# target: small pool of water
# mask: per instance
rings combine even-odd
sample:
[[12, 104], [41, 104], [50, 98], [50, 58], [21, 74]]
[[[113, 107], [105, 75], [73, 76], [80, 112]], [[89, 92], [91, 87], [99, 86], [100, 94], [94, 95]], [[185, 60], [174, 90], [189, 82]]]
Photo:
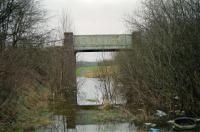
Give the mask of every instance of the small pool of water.
[[131, 124], [127, 123], [111, 123], [109, 124], [100, 124], [96, 125], [98, 124], [81, 125], [75, 125], [77, 126], [73, 129], [68, 128], [70, 129], [68, 129], [63, 126], [65, 125], [54, 126], [56, 127], [50, 128], [42, 128], [37, 130], [36, 132], [135, 132], [133, 131], [137, 132], [135, 126]]
[[[97, 110], [85, 110], [87, 111], [81, 110], [83, 109], [74, 111], [68, 108], [65, 108], [65, 115], [56, 115], [52, 117], [52, 125], [46, 126], [48, 127], [42, 127], [38, 128], [33, 132], [173, 132], [172, 128], [168, 129], [164, 128], [159, 130], [159, 131], [154, 130], [150, 131], [150, 128], [148, 128], [144, 126], [142, 128], [137, 126], [133, 123], [132, 123], [128, 120], [123, 121], [119, 121], [113, 120], [105, 121], [105, 123], [96, 121], [92, 118], [96, 117], [96, 114], [103, 114]], [[102, 104], [103, 100], [103, 92], [101, 86], [101, 82], [97, 79], [99, 78], [87, 78], [79, 77], [77, 80], [79, 84], [78, 87], [78, 95], [77, 97], [78, 105], [97, 105]], [[112, 115], [116, 117], [115, 118], [122, 119], [123, 117], [123, 113], [121, 117], [120, 116], [116, 116], [114, 112], [112, 113], [101, 115], [100, 118], [104, 118], [102, 116], [108, 116]], [[125, 102], [122, 98], [118, 97], [116, 101], [118, 104], [122, 104]], [[191, 131], [184, 131], [187, 132], [193, 132], [193, 130], [189, 130]], [[200, 131], [194, 131], [196, 132], [200, 132]]]

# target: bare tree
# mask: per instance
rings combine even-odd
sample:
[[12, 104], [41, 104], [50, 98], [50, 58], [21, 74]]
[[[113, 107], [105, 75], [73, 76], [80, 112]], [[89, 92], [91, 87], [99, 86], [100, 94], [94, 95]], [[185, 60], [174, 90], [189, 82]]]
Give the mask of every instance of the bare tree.
[[98, 79], [100, 83], [100, 87], [99, 88], [101, 91], [103, 99], [102, 98], [103, 102], [109, 102], [113, 104], [116, 103], [116, 95], [114, 87], [113, 77], [114, 69], [115, 71], [114, 66], [111, 70], [112, 65], [113, 67], [112, 60], [105, 60], [105, 58], [106, 58], [104, 53], [102, 53], [100, 57], [100, 61], [101, 60], [98, 65], [98, 68], [97, 73]]
[[[31, 121], [24, 117], [30, 117], [29, 113], [31, 113], [29, 109], [35, 103], [39, 104], [35, 108], [36, 110], [43, 101], [39, 102], [38, 99], [41, 98], [41, 100], [47, 101], [47, 94], [42, 97], [38, 93], [38, 96], [31, 96], [31, 94], [34, 95], [38, 87], [47, 85], [46, 81], [48, 80], [46, 66], [48, 62], [49, 58], [46, 54], [46, 50], [42, 49], [36, 47], [44, 42], [47, 34], [38, 29], [44, 20], [43, 16], [44, 14], [43, 10], [39, 7], [37, 2], [34, 0], [2, 0], [0, 3], [0, 49], [0, 88], [1, 92], [0, 97], [0, 127], [3, 128], [3, 131], [10, 131], [14, 128], [19, 126], [16, 125], [21, 121], [25, 123]], [[29, 98], [30, 102], [24, 102]], [[31, 117], [33, 121], [34, 119], [36, 117]], [[23, 120], [20, 118], [24, 116]], [[31, 110], [35, 111], [34, 109]]]
[[63, 34], [66, 32], [72, 32], [74, 31], [73, 26], [73, 24], [72, 19], [68, 10], [64, 9], [63, 9], [61, 13], [58, 17], [58, 25], [57, 29], [58, 37], [59, 39], [63, 39]]
[[[197, 80], [199, 79], [198, 69], [199, 61], [199, 57], [197, 54], [199, 51], [199, 41], [198, 36], [200, 32], [200, 28], [198, 22], [200, 13], [198, 9], [200, 4], [198, 0], [152, 0], [146, 0], [144, 3], [144, 9], [138, 21], [132, 17], [127, 17], [126, 22], [132, 27], [136, 27], [140, 33], [138, 40], [136, 36], [133, 36], [134, 42], [132, 51], [121, 55], [121, 60], [118, 56], [119, 62], [121, 75], [119, 76], [127, 95], [127, 103], [142, 107], [149, 111], [158, 108], [166, 109], [170, 111], [170, 107], [171, 99], [174, 95], [178, 95], [180, 98], [180, 104], [182, 110], [199, 112], [198, 111], [195, 106], [199, 105], [199, 89], [198, 91], [199, 84]], [[132, 110], [135, 107], [131, 107]]]
[[40, 34], [38, 29], [40, 28], [42, 20], [44, 23], [44, 19], [45, 11], [40, 9], [37, 2], [33, 0], [4, 0], [0, 2], [1, 6], [1, 14], [0, 31], [2, 36], [1, 37], [1, 46], [2, 48], [11, 44], [15, 48], [19, 42], [21, 46], [25, 41], [27, 45], [28, 42], [30, 44], [29, 45], [37, 42], [41, 42], [40, 40], [44, 41], [43, 37], [46, 35], [43, 33]]

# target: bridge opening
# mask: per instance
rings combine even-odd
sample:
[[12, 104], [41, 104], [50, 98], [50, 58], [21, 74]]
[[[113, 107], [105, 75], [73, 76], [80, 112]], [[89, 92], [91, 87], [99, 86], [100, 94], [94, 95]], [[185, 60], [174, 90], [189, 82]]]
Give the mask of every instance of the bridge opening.
[[[76, 59], [77, 59], [76, 63], [77, 87], [77, 101], [78, 105], [99, 105], [103, 103], [103, 99], [105, 99], [105, 91], [110, 91], [111, 93], [111, 86], [112, 88], [111, 80], [108, 75], [111, 73], [112, 61], [113, 61], [115, 52], [86, 52], [82, 53], [82, 52], [76, 54]], [[107, 81], [105, 78], [103, 80], [103, 77], [107, 77]], [[107, 84], [109, 83], [110, 85]]]

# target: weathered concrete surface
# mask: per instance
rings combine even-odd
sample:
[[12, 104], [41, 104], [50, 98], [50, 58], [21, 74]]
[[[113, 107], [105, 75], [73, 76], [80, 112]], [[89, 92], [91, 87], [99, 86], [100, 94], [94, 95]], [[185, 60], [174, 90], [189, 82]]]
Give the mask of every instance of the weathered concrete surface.
[[[65, 33], [64, 36], [65, 36], [64, 43], [64, 50], [65, 54], [64, 55], [64, 69], [65, 67], [64, 73], [66, 77], [63, 81], [65, 81], [62, 83], [66, 85], [64, 86], [68, 87], [67, 90], [69, 90], [69, 94], [70, 92], [73, 98], [72, 99], [74, 100], [71, 100], [77, 104], [77, 100], [76, 98], [77, 93], [76, 82], [76, 59], [74, 47], [73, 40], [73, 33]], [[74, 95], [75, 97], [73, 97]]]
[[74, 38], [74, 47], [77, 52], [86, 52], [103, 51], [112, 51], [124, 49], [130, 49], [132, 45], [132, 35], [130, 34], [117, 34], [115, 35], [75, 35]]
[[64, 77], [62, 81], [62, 84], [65, 89], [64, 90], [64, 95], [67, 102], [66, 114], [67, 120], [67, 128], [75, 128], [76, 124], [75, 121], [75, 117], [72, 115], [74, 115], [76, 111], [77, 101], [77, 94], [76, 77], [76, 59], [74, 47], [73, 40], [73, 33], [64, 33], [64, 38], [63, 55], [64, 60], [63, 63], [63, 73]]

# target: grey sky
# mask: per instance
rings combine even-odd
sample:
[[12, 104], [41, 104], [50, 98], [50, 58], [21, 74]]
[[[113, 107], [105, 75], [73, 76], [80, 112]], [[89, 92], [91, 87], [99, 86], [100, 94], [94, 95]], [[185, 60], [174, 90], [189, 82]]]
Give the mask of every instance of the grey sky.
[[[49, 20], [48, 25], [52, 28], [56, 28], [56, 27], [58, 23], [58, 17], [60, 13], [61, 15], [62, 10], [68, 10], [69, 13], [75, 29], [73, 32], [76, 34], [121, 34], [126, 32], [126, 28], [124, 25], [123, 21], [123, 17], [127, 14], [133, 12], [133, 11], [138, 9], [140, 4], [139, 4], [141, 0], [43, 0], [42, 4], [44, 5], [48, 12], [48, 16], [52, 16], [53, 17]], [[89, 53], [89, 55], [85, 54], [82, 54], [83, 58], [85, 58], [90, 61], [96, 60], [97, 58], [95, 54], [93, 53]]]

